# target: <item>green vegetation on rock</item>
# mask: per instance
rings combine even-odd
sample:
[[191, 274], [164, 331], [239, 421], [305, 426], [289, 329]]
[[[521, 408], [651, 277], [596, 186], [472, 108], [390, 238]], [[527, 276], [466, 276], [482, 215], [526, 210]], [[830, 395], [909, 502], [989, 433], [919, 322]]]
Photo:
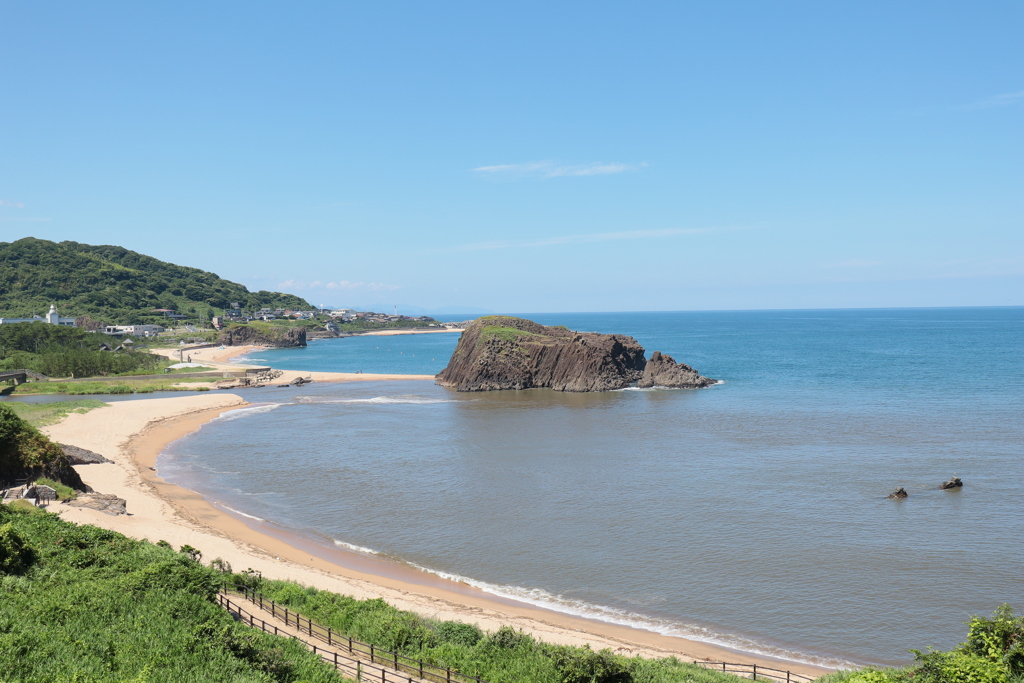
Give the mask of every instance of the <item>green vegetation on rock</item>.
[[63, 462], [66, 466], [67, 461], [60, 447], [51, 441], [33, 426], [19, 417], [17, 413], [5, 403], [0, 403], [0, 480], [9, 473], [22, 471], [26, 468], [42, 467]]
[[54, 302], [62, 315], [75, 317], [87, 315], [107, 323], [125, 324], [162, 323], [167, 319], [152, 309], [171, 309], [186, 315], [208, 318], [235, 303], [246, 309], [275, 308], [311, 309], [312, 305], [297, 296], [269, 291], [251, 292], [243, 285], [225, 280], [213, 273], [169, 263], [116, 246], [96, 246], [67, 241], [58, 243], [29, 237], [10, 243], [0, 242], [0, 317], [30, 317], [33, 313], [44, 314]]

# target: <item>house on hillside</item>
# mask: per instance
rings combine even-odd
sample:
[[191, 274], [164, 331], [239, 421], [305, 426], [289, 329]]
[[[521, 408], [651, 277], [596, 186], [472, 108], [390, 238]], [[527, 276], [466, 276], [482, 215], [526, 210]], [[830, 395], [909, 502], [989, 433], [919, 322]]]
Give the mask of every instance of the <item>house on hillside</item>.
[[58, 313], [54, 305], [51, 305], [50, 309], [45, 318], [34, 314], [33, 318], [0, 318], [0, 324], [14, 324], [28, 322], [45, 322], [49, 324], [64, 326], [75, 327], [75, 318], [62, 317]]

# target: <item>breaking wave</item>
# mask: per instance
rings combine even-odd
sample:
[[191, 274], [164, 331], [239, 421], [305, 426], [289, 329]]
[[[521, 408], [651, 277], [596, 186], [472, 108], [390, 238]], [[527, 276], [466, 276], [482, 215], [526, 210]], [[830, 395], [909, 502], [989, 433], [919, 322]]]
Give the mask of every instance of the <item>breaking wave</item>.
[[357, 553], [368, 555], [382, 555], [379, 551], [338, 540], [332, 539], [335, 545]]
[[540, 588], [526, 588], [518, 586], [493, 584], [407, 562], [412, 567], [447, 580], [465, 584], [491, 594], [569, 615], [650, 631], [661, 635], [682, 637], [692, 640], [789, 661], [831, 668], [858, 668], [853, 662], [837, 658], [819, 657], [768, 645], [746, 637], [718, 632], [708, 628], [644, 615], [608, 606], [598, 605], [552, 593]]
[[218, 502], [215, 502], [214, 505], [230, 512], [256, 521], [264, 522], [267, 521], [263, 518], [245, 513]]
[[264, 404], [246, 407], [232, 410], [210, 421], [211, 423], [216, 422], [228, 422], [252, 415], [269, 412], [285, 404], [275, 403], [273, 404]]

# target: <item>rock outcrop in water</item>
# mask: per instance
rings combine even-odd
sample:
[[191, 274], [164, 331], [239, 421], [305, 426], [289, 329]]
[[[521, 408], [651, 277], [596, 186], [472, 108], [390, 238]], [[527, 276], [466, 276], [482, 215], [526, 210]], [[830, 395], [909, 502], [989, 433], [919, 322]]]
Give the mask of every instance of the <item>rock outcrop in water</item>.
[[[548, 327], [525, 319], [502, 316], [488, 316], [473, 321], [462, 334], [448, 365], [437, 377], [438, 384], [462, 391], [482, 391], [512, 389], [549, 388], [559, 391], [580, 392], [605, 391], [630, 387], [645, 378], [645, 369], [648, 365], [643, 347], [630, 336], [574, 332], [562, 327]], [[688, 366], [677, 364], [669, 357], [658, 353], [648, 386], [708, 386], [715, 381], [700, 376]]]
[[958, 477], [954, 476], [951, 479], [940, 484], [940, 489], [946, 490], [963, 487], [963, 481]]
[[655, 351], [647, 362], [642, 376], [636, 387], [646, 388], [651, 387], [688, 388], [702, 388], [715, 384], [716, 380], [701, 376], [691, 367], [682, 363], [678, 363], [670, 356]]
[[221, 345], [228, 346], [256, 345], [279, 348], [305, 347], [307, 345], [306, 330], [300, 327], [293, 327], [284, 329], [285, 330], [260, 327], [253, 325], [239, 325], [227, 328], [221, 334], [218, 341]]

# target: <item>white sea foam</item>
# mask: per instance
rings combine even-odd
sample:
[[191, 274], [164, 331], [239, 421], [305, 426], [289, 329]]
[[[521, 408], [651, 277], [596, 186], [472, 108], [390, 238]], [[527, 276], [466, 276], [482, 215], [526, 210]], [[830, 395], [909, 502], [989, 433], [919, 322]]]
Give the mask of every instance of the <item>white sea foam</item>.
[[283, 404], [275, 403], [273, 404], [264, 404], [246, 407], [232, 410], [210, 421], [212, 422], [227, 422], [257, 414], [266, 413], [278, 408]]
[[392, 396], [383, 396], [371, 398], [335, 399], [322, 399], [318, 397], [304, 396], [296, 397], [295, 400], [307, 403], [332, 404], [393, 405], [397, 404], [428, 405], [455, 402], [447, 399], [435, 399], [413, 395]]
[[491, 594], [566, 614], [649, 631], [668, 636], [674, 636], [794, 662], [803, 663], [830, 668], [858, 668], [853, 662], [836, 658], [819, 657], [771, 646], [745, 637], [720, 633], [704, 627], [652, 617], [608, 606], [598, 605], [552, 593], [539, 588], [527, 588], [510, 585], [497, 585], [442, 571], [436, 570], [409, 562], [410, 566], [445, 579], [465, 584]]
[[214, 505], [221, 508], [233, 513], [253, 520], [262, 522], [266, 521], [265, 519], [257, 516], [251, 515], [230, 507], [221, 503], [215, 502]]
[[351, 551], [363, 554], [372, 555], [380, 555], [381, 553], [375, 550], [368, 548], [348, 543], [340, 540], [332, 539], [335, 545], [339, 546]]

